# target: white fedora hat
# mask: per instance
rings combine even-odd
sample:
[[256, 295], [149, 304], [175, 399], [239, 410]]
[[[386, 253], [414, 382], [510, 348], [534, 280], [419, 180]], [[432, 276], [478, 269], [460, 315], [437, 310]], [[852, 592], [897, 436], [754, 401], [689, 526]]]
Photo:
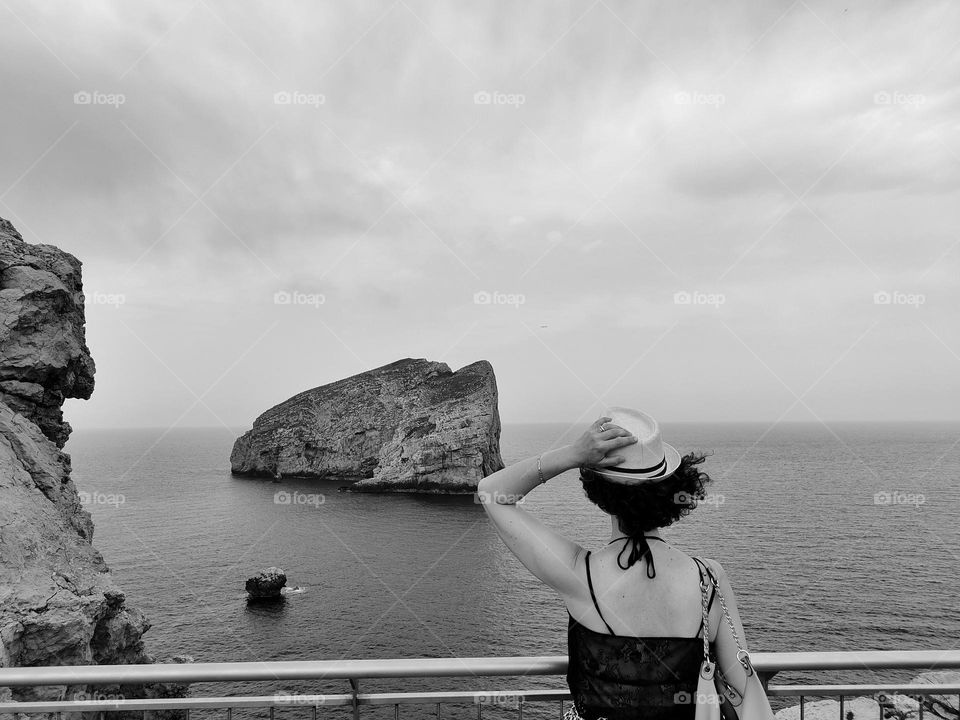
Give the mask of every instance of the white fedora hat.
[[621, 407], [612, 407], [604, 414], [612, 419], [601, 426], [605, 429], [613, 425], [618, 426], [632, 433], [638, 439], [636, 443], [616, 449], [614, 453], [623, 457], [623, 461], [617, 465], [604, 467], [590, 467], [591, 470], [601, 475], [606, 479], [623, 484], [638, 484], [648, 482], [655, 482], [669, 477], [675, 472], [681, 461], [680, 453], [672, 446], [662, 441], [659, 425], [655, 419], [644, 413], [633, 409]]

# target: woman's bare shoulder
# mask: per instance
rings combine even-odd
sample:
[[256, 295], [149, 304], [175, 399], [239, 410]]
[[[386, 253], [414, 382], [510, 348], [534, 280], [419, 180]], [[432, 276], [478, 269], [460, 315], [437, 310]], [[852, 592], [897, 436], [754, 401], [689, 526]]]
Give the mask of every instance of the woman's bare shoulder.
[[712, 558], [696, 555], [698, 556], [689, 556], [692, 561], [702, 561], [713, 573], [718, 581], [724, 582], [727, 578], [727, 575], [725, 570], [719, 561]]

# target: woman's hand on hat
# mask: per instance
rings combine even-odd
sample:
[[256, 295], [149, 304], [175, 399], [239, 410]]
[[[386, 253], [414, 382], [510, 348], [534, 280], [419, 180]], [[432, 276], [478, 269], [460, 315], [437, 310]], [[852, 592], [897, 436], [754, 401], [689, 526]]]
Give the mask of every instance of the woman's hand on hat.
[[624, 461], [623, 457], [615, 453], [617, 449], [638, 442], [637, 438], [628, 431], [616, 425], [605, 425], [613, 419], [609, 417], [601, 417], [591, 425], [575, 443], [571, 446], [576, 466], [603, 467], [614, 466]]

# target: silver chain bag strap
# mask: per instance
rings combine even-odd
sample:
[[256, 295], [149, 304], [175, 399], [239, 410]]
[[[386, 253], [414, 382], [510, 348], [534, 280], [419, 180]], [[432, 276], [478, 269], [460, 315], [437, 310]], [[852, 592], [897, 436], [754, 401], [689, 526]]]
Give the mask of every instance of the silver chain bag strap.
[[704, 661], [700, 675], [706, 679], [705, 672], [712, 677], [720, 707], [720, 714], [724, 720], [739, 720], [737, 709], [743, 702], [743, 694], [728, 681], [716, 663], [709, 645], [709, 632], [708, 587], [704, 574], [708, 577], [720, 602], [726, 620], [738, 648], [737, 658], [749, 679], [755, 672], [747, 652], [743, 647], [730, 615], [716, 577], [710, 567], [699, 558], [694, 558], [700, 570], [700, 584], [702, 603], [702, 618], [704, 654]]

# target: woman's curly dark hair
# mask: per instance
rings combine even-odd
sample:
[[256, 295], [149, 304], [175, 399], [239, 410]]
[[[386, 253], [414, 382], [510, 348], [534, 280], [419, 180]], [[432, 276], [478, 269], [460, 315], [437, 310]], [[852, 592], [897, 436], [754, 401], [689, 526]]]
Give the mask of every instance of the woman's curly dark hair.
[[657, 482], [634, 485], [625, 485], [608, 480], [594, 470], [586, 467], [580, 467], [580, 477], [587, 498], [606, 512], [617, 517], [622, 532], [629, 537], [638, 537], [651, 530], [671, 525], [682, 517], [688, 515], [706, 495], [705, 487], [712, 479], [696, 467], [706, 459], [706, 454], [690, 453], [682, 457], [679, 465], [673, 475]]

